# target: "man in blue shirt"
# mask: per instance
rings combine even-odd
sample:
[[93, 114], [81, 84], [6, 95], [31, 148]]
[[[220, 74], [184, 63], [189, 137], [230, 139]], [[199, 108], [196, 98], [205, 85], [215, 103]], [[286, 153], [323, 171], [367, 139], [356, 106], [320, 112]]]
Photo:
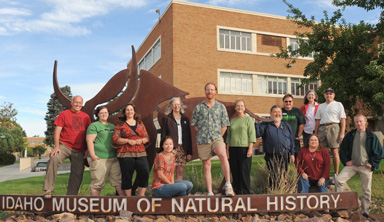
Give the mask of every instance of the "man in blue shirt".
[[265, 154], [265, 158], [268, 170], [270, 171], [269, 184], [272, 190], [279, 189], [279, 186], [281, 178], [286, 178], [281, 176], [281, 174], [286, 174], [288, 170], [288, 158], [292, 164], [295, 160], [295, 146], [294, 135], [290, 126], [290, 125], [282, 121], [282, 110], [279, 106], [275, 105], [270, 109], [271, 122], [265, 122], [255, 123], [256, 133], [256, 137], [262, 137], [263, 142], [263, 146]]

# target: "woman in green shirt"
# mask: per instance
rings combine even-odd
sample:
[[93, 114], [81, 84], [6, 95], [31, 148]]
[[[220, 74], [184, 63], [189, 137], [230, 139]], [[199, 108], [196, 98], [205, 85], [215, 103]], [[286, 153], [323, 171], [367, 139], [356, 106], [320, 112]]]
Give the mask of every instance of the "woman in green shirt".
[[256, 137], [254, 123], [253, 119], [249, 116], [245, 114], [245, 103], [243, 99], [238, 99], [234, 102], [236, 113], [230, 121], [230, 126], [227, 131], [226, 144], [227, 142], [227, 149], [232, 177], [233, 181], [232, 183], [234, 190], [235, 194], [250, 194], [250, 175], [252, 159], [253, 143], [257, 142], [256, 141]]
[[114, 132], [115, 126], [111, 123], [108, 122], [109, 113], [107, 108], [104, 106], [97, 108], [95, 112], [98, 121], [93, 122], [87, 129], [87, 133], [86, 140], [89, 153], [88, 158], [89, 168], [91, 172], [91, 179], [92, 179], [90, 187], [91, 195], [94, 196], [99, 196], [101, 191], [105, 186], [105, 182], [108, 177], [111, 185], [111, 186], [115, 187], [116, 191], [121, 196], [125, 196], [121, 188], [121, 175], [119, 163], [116, 156], [116, 149], [111, 147], [112, 140], [112, 136]]

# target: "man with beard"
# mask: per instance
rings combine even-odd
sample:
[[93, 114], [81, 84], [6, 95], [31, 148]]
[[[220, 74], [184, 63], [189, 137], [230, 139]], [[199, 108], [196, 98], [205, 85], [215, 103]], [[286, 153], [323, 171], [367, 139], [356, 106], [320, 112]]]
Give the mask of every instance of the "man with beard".
[[284, 181], [280, 181], [283, 179], [286, 179], [286, 175], [288, 170], [288, 161], [294, 164], [295, 158], [295, 146], [294, 135], [290, 126], [290, 125], [282, 121], [282, 109], [277, 105], [273, 105], [270, 110], [271, 122], [260, 122], [256, 119], [255, 127], [256, 129], [256, 137], [262, 137], [263, 147], [265, 154], [265, 159], [267, 167], [270, 172], [269, 181], [269, 185], [272, 190], [277, 190]]
[[223, 139], [223, 136], [230, 124], [227, 111], [224, 105], [216, 100], [215, 97], [217, 93], [217, 86], [213, 83], [210, 82], [205, 85], [205, 91], [206, 99], [195, 107], [193, 112], [191, 124], [197, 133], [196, 139], [199, 158], [202, 160], [204, 169], [204, 176], [207, 188], [208, 195], [214, 195], [212, 191], [211, 161], [210, 160], [214, 153], [218, 156], [221, 161], [221, 167], [226, 181], [225, 188], [225, 194], [228, 196], [234, 196], [233, 188], [230, 182], [230, 172], [229, 163], [226, 152], [226, 146]]

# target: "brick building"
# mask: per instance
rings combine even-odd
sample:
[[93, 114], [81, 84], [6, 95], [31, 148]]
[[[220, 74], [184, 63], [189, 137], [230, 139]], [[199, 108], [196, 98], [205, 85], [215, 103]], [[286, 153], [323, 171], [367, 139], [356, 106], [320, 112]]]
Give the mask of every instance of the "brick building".
[[269, 115], [269, 108], [274, 104], [282, 105], [282, 98], [285, 93], [292, 93], [295, 97], [295, 106], [300, 106], [303, 102], [304, 92], [310, 88], [317, 89], [318, 82], [307, 85], [305, 89], [298, 90], [296, 87], [302, 78], [305, 66], [311, 61], [313, 57], [299, 57], [296, 63], [290, 65], [288, 60], [271, 57], [271, 54], [280, 52], [279, 47], [281, 46], [285, 48], [289, 45], [297, 47], [297, 40], [294, 32], [299, 30], [295, 24], [284, 17], [254, 12], [214, 6], [178, 0], [172, 0], [143, 42], [137, 50], [137, 59], [140, 69], [145, 69], [158, 76], [163, 80], [189, 93], [188, 98], [204, 96], [203, 86], [210, 81], [216, 83], [218, 87], [218, 100], [233, 101], [239, 97], [245, 99], [248, 109], [258, 114]]
[[32, 148], [38, 146], [42, 146], [46, 148], [46, 150], [43, 156], [48, 156], [51, 151], [51, 147], [43, 143], [43, 142], [45, 139], [45, 137], [24, 137], [25, 141], [26, 139], [26, 144], [28, 148]]

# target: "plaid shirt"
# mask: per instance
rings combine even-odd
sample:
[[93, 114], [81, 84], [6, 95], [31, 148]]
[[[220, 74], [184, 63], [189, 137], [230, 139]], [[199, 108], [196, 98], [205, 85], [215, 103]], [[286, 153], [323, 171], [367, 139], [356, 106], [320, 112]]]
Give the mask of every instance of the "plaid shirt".
[[214, 140], [222, 137], [221, 134], [221, 129], [230, 125], [230, 124], [226, 108], [221, 102], [215, 101], [214, 105], [210, 109], [204, 100], [195, 107], [193, 113], [192, 118], [191, 125], [198, 127], [197, 138], [197, 144], [204, 144], [209, 143]]
[[128, 157], [140, 157], [147, 156], [147, 154], [145, 148], [143, 144], [133, 146], [127, 143], [122, 145], [117, 145], [117, 141], [121, 138], [133, 140], [147, 138], [149, 138], [145, 127], [141, 122], [137, 122], [137, 126], [136, 130], [137, 134], [131, 129], [125, 121], [123, 124], [117, 124], [113, 135], [113, 146], [118, 148], [117, 149], [117, 157], [121, 158]]

